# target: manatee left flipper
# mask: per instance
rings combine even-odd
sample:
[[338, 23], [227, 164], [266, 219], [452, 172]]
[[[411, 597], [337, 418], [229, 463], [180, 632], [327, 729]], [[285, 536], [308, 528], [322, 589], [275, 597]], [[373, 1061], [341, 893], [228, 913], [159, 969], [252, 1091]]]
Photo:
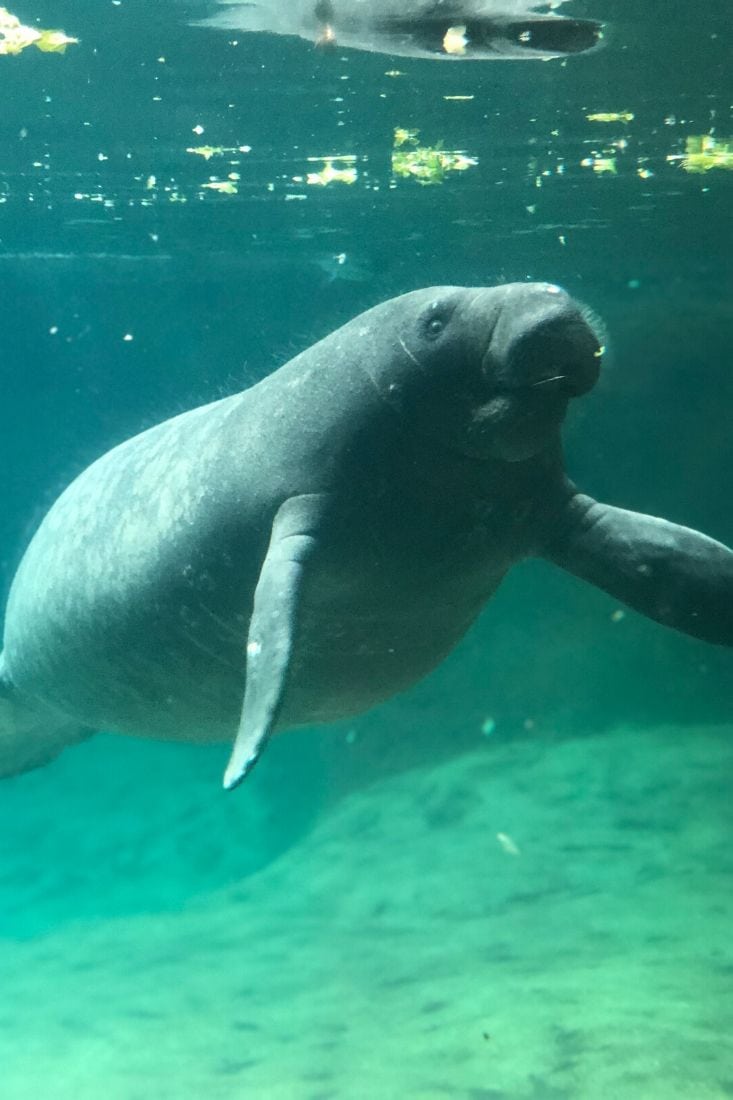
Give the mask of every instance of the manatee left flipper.
[[648, 617], [682, 632], [714, 644], [733, 646], [733, 550], [694, 530], [657, 518], [599, 503], [586, 496], [576, 494], [567, 501], [561, 521], [563, 534], [542, 551], [542, 555], [577, 576], [593, 584]]
[[272, 527], [270, 542], [255, 591], [246, 652], [246, 685], [241, 715], [232, 753], [223, 780], [224, 789], [232, 789], [242, 781], [254, 765], [274, 728], [283, 702], [297, 627], [298, 613], [307, 563], [316, 546], [317, 534], [326, 500], [323, 495], [309, 494], [289, 498], [278, 509]]

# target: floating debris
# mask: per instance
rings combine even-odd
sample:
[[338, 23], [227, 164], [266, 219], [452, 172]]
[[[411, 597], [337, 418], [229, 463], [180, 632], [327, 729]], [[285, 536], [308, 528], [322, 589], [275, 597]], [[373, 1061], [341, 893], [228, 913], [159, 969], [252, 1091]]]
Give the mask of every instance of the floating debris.
[[479, 162], [476, 158], [470, 157], [461, 151], [448, 151], [443, 149], [440, 143], [432, 147], [419, 145], [419, 131], [402, 128], [396, 128], [394, 132], [394, 144], [392, 156], [392, 171], [394, 176], [401, 178], [412, 178], [422, 185], [428, 185], [442, 183], [447, 173], [466, 170]]
[[634, 113], [629, 111], [621, 112], [599, 112], [586, 114], [587, 121], [606, 123], [620, 122], [627, 124], [635, 119]]
[[190, 147], [186, 148], [186, 153], [197, 155], [202, 157], [207, 161], [213, 157], [230, 154], [245, 153], [251, 152], [251, 146], [244, 145], [236, 147], [227, 147], [217, 146], [217, 147], [206, 145], [207, 146]]
[[502, 832], [497, 832], [496, 838], [503, 851], [507, 854], [516, 857], [521, 856], [521, 850], [511, 836]]
[[209, 189], [223, 194], [234, 195], [238, 193], [237, 183], [232, 180], [227, 180], [223, 181], [211, 181], [202, 185], [203, 188]]
[[326, 24], [317, 38], [314, 44], [316, 48], [334, 48], [337, 44], [336, 35], [334, 29], [330, 24]]
[[585, 158], [581, 161], [581, 166], [586, 167], [592, 167], [594, 172], [601, 174], [617, 174], [616, 158], [611, 156], [593, 156]]
[[418, 140], [419, 131], [416, 129], [411, 130], [397, 127], [394, 131], [394, 147], [397, 148], [405, 144], [416, 145]]
[[11, 13], [5, 7], [0, 7], [0, 55], [17, 55], [30, 46], [34, 46], [43, 52], [52, 53], [64, 53], [68, 44], [77, 44], [79, 40], [73, 37], [67, 36], [63, 31], [35, 28], [22, 24], [19, 18]]
[[442, 45], [446, 54], [457, 56], [461, 56], [465, 55], [468, 44], [468, 39], [466, 36], [466, 25], [456, 25], [448, 28], [443, 39]]
[[717, 140], [710, 135], [692, 135], [687, 137], [685, 154], [679, 155], [668, 155], [667, 162], [681, 161], [681, 167], [686, 171], [692, 173], [703, 173], [716, 168], [727, 170], [733, 170], [733, 139], [722, 141]]
[[372, 278], [373, 272], [364, 264], [345, 252], [320, 255], [314, 258], [311, 262], [326, 276], [329, 283], [337, 281], [344, 282], [365, 282]]
[[186, 147], [186, 153], [202, 156], [206, 160], [207, 160], [216, 155], [220, 155], [224, 152], [223, 147], [203, 146], [198, 147]]
[[492, 717], [486, 717], [482, 723], [481, 728], [481, 734], [486, 737], [490, 737], [496, 730], [496, 720]]
[[[327, 186], [333, 183], [340, 183], [349, 185], [355, 183], [358, 177], [358, 172], [355, 166], [356, 157], [349, 155], [322, 158], [314, 157], [308, 158], [309, 162], [321, 162], [323, 166], [320, 171], [307, 173], [306, 180], [307, 185]], [[345, 163], [345, 167], [341, 168], [335, 167], [335, 162]]]

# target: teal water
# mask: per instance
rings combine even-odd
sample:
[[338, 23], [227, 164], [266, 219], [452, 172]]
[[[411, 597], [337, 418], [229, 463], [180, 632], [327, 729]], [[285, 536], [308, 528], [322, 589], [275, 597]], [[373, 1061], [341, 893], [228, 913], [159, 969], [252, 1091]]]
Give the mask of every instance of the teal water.
[[[355, 1098], [721, 1098], [733, 1094], [730, 1039], [730, 653], [663, 630], [550, 567], [534, 562], [514, 570], [474, 631], [436, 673], [410, 693], [355, 721], [279, 738], [245, 787], [227, 797], [219, 791], [226, 750], [95, 738], [45, 769], [0, 786], [0, 1098]], [[363, 308], [421, 285], [544, 279], [562, 284], [604, 319], [611, 354], [598, 388], [574, 407], [565, 432], [568, 470], [595, 497], [686, 523], [731, 544], [731, 219], [733, 130], [727, 2], [576, 1], [573, 13], [609, 21], [605, 49], [570, 61], [443, 64], [313, 48], [293, 39], [228, 33], [189, 25], [208, 11], [207, 4], [72, 1], [11, 8], [24, 22], [63, 29], [81, 41], [61, 56], [30, 49], [0, 59], [3, 81], [0, 170], [1, 459], [0, 562], [5, 590], [33, 528], [64, 485], [99, 453], [151, 423], [250, 384]], [[399, 153], [429, 146], [456, 154], [462, 167], [425, 183], [400, 175]], [[700, 173], [684, 157], [703, 134], [717, 143]], [[420, 132], [396, 150], [395, 130]]]

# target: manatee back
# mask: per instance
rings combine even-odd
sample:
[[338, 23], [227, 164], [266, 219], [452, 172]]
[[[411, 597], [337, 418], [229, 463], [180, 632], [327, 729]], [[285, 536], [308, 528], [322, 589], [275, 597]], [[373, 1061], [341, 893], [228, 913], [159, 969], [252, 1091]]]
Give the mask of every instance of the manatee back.
[[[352, 439], [367, 393], [375, 404], [373, 384], [351, 363], [350, 344], [337, 331], [248, 390], [177, 416], [127, 441], [98, 459], [67, 488], [47, 514], [28, 548], [10, 590], [3, 641], [7, 667], [17, 688], [97, 727], [118, 728], [112, 716], [125, 712], [128, 726], [156, 735], [185, 736], [186, 713], [196, 726], [204, 716], [212, 739], [230, 735], [244, 674], [243, 650], [255, 586], [268, 544], [273, 516], [283, 499], [301, 492], [320, 491], [345, 475], [341, 455]], [[171, 684], [180, 691], [181, 709], [165, 718]]]
[[[118, 446], [91, 465], [63, 493], [45, 517], [28, 548], [11, 587], [5, 623], [4, 648], [7, 667], [16, 687], [62, 706], [76, 697], [75, 668], [88, 680], [98, 675], [113, 696], [116, 687], [107, 666], [116, 663], [124, 674], [124, 649], [128, 643], [150, 639], [145, 651], [162, 639], [169, 616], [185, 613], [187, 587], [207, 540], [215, 537], [226, 507], [223, 478], [232, 476], [232, 459], [222, 454], [220, 441], [238, 398], [230, 398], [180, 415]], [[252, 563], [238, 562], [242, 574], [256, 576], [258, 546], [252, 545]], [[177, 589], [181, 603], [175, 608], [171, 595]]]

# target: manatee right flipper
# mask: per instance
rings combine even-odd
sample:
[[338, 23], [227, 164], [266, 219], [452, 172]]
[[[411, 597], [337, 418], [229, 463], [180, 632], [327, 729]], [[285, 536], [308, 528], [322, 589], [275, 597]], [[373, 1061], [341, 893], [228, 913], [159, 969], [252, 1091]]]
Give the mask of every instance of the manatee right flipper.
[[223, 780], [224, 789], [232, 789], [242, 781], [255, 764], [268, 738], [274, 730], [284, 697], [293, 648], [295, 643], [301, 597], [308, 561], [316, 547], [318, 530], [327, 498], [321, 495], [309, 494], [289, 498], [280, 506], [273, 522], [270, 542], [255, 591], [246, 651], [246, 683], [242, 711], [233, 749]]
[[577, 576], [593, 584], [648, 617], [691, 636], [719, 645], [733, 646], [733, 551], [724, 545], [696, 531], [665, 520], [599, 503], [586, 496], [575, 494], [568, 502], [562, 519], [563, 535], [544, 550], [542, 555]]
[[39, 702], [27, 700], [14, 686], [5, 666], [4, 656], [0, 653], [0, 779], [15, 776], [44, 765], [56, 758], [63, 749], [88, 738], [93, 732]]

